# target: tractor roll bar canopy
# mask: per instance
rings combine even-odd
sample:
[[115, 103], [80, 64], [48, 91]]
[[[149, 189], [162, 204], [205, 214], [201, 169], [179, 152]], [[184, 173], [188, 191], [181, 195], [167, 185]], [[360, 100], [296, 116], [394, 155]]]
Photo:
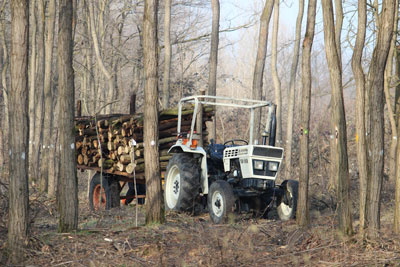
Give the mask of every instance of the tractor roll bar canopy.
[[253, 144], [254, 118], [254, 114], [256, 109], [264, 107], [268, 107], [268, 113], [265, 131], [266, 133], [270, 133], [270, 127], [272, 115], [275, 111], [275, 105], [268, 101], [255, 100], [247, 99], [239, 99], [227, 97], [219, 96], [199, 95], [182, 98], [179, 102], [178, 109], [178, 126], [177, 131], [179, 135], [181, 132], [181, 125], [182, 107], [184, 103], [194, 103], [194, 108], [189, 139], [189, 141], [191, 144], [195, 125], [197, 112], [199, 104], [207, 105], [222, 106], [238, 108], [250, 109], [251, 114], [250, 123], [250, 129], [249, 144]]

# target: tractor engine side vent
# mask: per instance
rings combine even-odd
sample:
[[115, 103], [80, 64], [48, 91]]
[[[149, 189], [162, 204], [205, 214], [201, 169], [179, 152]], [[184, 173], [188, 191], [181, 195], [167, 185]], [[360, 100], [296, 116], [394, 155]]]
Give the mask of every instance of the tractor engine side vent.
[[283, 150], [282, 149], [278, 149], [261, 147], [254, 147], [253, 154], [253, 155], [260, 156], [271, 157], [278, 158], [282, 158], [283, 152]]

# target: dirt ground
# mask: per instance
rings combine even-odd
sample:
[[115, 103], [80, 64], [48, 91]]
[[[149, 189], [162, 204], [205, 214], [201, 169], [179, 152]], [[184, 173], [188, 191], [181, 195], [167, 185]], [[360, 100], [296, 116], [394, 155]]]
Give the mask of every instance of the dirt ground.
[[[334, 206], [330, 205], [325, 195], [313, 195], [311, 199], [311, 228], [306, 231], [299, 230], [294, 221], [282, 222], [277, 219], [276, 213], [271, 212], [268, 219], [255, 218], [247, 214], [239, 215], [232, 219], [229, 224], [214, 225], [206, 212], [194, 217], [188, 214], [166, 213], [166, 224], [145, 226], [144, 206], [138, 206], [138, 227], [136, 227], [136, 206], [133, 204], [95, 213], [89, 210], [86, 195], [86, 180], [81, 177], [80, 195], [79, 231], [67, 234], [57, 233], [57, 216], [55, 200], [44, 200], [34, 192], [30, 194], [32, 219], [30, 244], [26, 250], [26, 266], [284, 266], [400, 266], [400, 239], [391, 229], [393, 204], [390, 198], [391, 190], [384, 200], [382, 215], [382, 228], [380, 239], [372, 242], [361, 242], [357, 235], [350, 238], [343, 237], [335, 231], [336, 220], [334, 214]], [[0, 219], [0, 265], [7, 265], [5, 243], [7, 236], [5, 217]], [[357, 219], [353, 224], [357, 231]]]

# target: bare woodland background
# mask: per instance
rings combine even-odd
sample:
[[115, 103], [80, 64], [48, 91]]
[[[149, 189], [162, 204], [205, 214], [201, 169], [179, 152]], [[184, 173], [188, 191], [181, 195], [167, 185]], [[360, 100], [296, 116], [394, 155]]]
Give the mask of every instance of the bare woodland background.
[[[66, 143], [62, 134], [71, 126], [60, 119], [66, 110], [71, 115], [77, 100], [82, 100], [82, 115], [93, 115], [103, 113], [128, 113], [130, 95], [136, 93], [138, 110], [144, 113], [155, 101], [160, 109], [175, 105], [181, 97], [197, 94], [204, 88], [210, 94], [240, 98], [252, 98], [269, 100], [276, 103], [278, 120], [277, 145], [285, 148], [285, 162], [277, 183], [286, 179], [300, 179], [300, 191], [297, 225], [308, 228], [311, 219], [318, 218], [317, 207], [328, 209], [341, 233], [350, 236], [358, 232], [363, 240], [376, 239], [381, 232], [381, 218], [390, 231], [400, 232], [400, 172], [397, 167], [400, 161], [398, 139], [400, 106], [398, 24], [398, 1], [332, 1], [328, 0], [290, 1], [253, 1], [241, 11], [239, 20], [224, 11], [243, 8], [232, 1], [165, 0], [161, 1], [114, 0], [79, 0], [69, 1], [41, 0], [29, 1], [29, 36], [25, 36], [27, 51], [27, 86], [29, 103], [24, 103], [21, 95], [12, 94], [13, 71], [10, 67], [12, 37], [11, 6], [24, 1], [0, 1], [0, 64], [1, 70], [0, 121], [0, 172], [0, 227], [6, 229], [8, 209], [8, 188], [12, 188], [10, 180], [9, 134], [16, 135], [28, 129], [9, 128], [9, 116], [26, 107], [29, 116], [28, 171], [30, 195], [53, 200], [58, 191], [58, 202], [63, 195], [57, 187], [59, 177], [69, 176], [64, 166], [71, 161], [60, 153], [60, 144]], [[236, 138], [246, 138], [249, 114], [228, 109], [216, 111], [216, 138], [219, 143]], [[284, 15], [278, 11], [296, 7], [298, 11], [296, 25], [287, 24]], [[62, 41], [61, 21], [71, 23], [70, 38]], [[72, 60], [74, 80], [61, 78], [70, 70], [62, 62]], [[146, 4], [151, 19], [145, 31], [144, 13]], [[145, 97], [146, 88], [158, 88], [158, 94]], [[145, 58], [159, 63], [153, 73]], [[157, 165], [147, 169], [152, 177], [157, 176]], [[158, 42], [150, 42], [146, 33], [158, 38]], [[75, 230], [78, 221], [66, 222]], [[68, 57], [68, 42], [73, 40], [70, 48], [72, 57]], [[153, 47], [151, 59], [144, 51]], [[149, 85], [144, 77], [155, 77]], [[64, 5], [72, 14], [61, 12]]]

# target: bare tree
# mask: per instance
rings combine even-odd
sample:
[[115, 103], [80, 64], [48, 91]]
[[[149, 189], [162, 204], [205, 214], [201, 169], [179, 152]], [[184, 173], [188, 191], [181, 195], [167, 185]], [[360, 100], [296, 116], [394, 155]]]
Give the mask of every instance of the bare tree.
[[396, 33], [392, 36], [390, 48], [388, 58], [385, 69], [384, 90], [385, 100], [388, 112], [388, 115], [391, 128], [392, 137], [390, 142], [389, 159], [389, 181], [395, 181], [396, 171], [397, 168], [396, 163], [397, 138], [397, 128], [396, 120], [390, 94], [390, 90], [393, 86], [394, 82], [393, 75], [393, 61], [395, 53], [396, 46], [397, 32], [398, 12], [398, 0], [395, 0], [395, 20], [393, 32]]
[[144, 141], [145, 149], [144, 153], [146, 185], [146, 224], [157, 223], [164, 223], [164, 211], [161, 187], [158, 140], [158, 75], [157, 70], [158, 60], [158, 56], [157, 52], [158, 48], [157, 31], [158, 17], [157, 19], [158, 5], [158, 0], [146, 0], [145, 5], [143, 27], [144, 66], [145, 78], [145, 89], [144, 87], [145, 97], [144, 128]]
[[[263, 87], [263, 76], [265, 64], [266, 52], [267, 54], [268, 34], [269, 24], [275, 0], [266, 0], [266, 1], [260, 20], [260, 25], [258, 45], [257, 53], [254, 71], [253, 77], [252, 94], [252, 98], [257, 100], [261, 100]], [[261, 118], [261, 112], [257, 111], [259, 112], [255, 112], [254, 127], [254, 134], [255, 140], [259, 139], [261, 132], [260, 133], [261, 125], [260, 126]]]
[[73, 38], [72, 34], [73, 8], [72, 1], [68, 0], [59, 0], [59, 23], [58, 46], [58, 71], [59, 99], [60, 109], [59, 116], [60, 140], [60, 167], [58, 193], [58, 203], [60, 215], [59, 222], [59, 232], [67, 232], [77, 229], [78, 219], [78, 206], [76, 165], [75, 150], [75, 137], [73, 132], [74, 122], [74, 106], [74, 74], [72, 66], [73, 60]]
[[346, 123], [343, 97], [342, 74], [341, 63], [338, 49], [335, 40], [335, 30], [332, 0], [322, 0], [324, 31], [325, 48], [328, 65], [330, 73], [330, 81], [332, 93], [332, 120], [334, 124], [334, 143], [335, 167], [334, 180], [337, 181], [337, 206], [339, 224], [339, 228], [342, 233], [349, 235], [351, 235], [353, 231], [352, 227], [351, 206], [349, 187], [348, 156], [347, 153], [347, 142]]
[[301, 31], [301, 26], [303, 17], [304, 9], [304, 0], [299, 0], [299, 11], [296, 22], [296, 29], [294, 49], [293, 59], [291, 67], [290, 75], [289, 90], [288, 109], [287, 128], [285, 156], [285, 166], [286, 174], [284, 175], [288, 178], [291, 177], [292, 163], [292, 150], [293, 128], [294, 108], [295, 102], [296, 76], [297, 72], [300, 47]]
[[371, 127], [370, 142], [368, 145], [370, 152], [370, 161], [369, 170], [371, 175], [368, 187], [367, 221], [368, 235], [371, 238], [377, 237], [380, 226], [380, 201], [383, 175], [384, 157], [384, 98], [383, 94], [384, 82], [384, 73], [391, 42], [393, 31], [395, 8], [395, 0], [388, 0], [382, 2], [382, 9], [379, 20], [376, 45], [374, 49], [368, 75], [368, 83], [370, 115], [369, 119]]
[[[208, 95], [216, 96], [217, 71], [218, 59], [219, 32], [220, 10], [220, 5], [219, 0], [211, 0], [212, 10], [212, 24], [211, 41], [210, 58], [208, 88]], [[212, 138], [217, 139], [216, 130], [216, 116], [214, 116], [212, 124], [211, 135]]]
[[279, 1], [281, 0], [276, 0], [274, 4], [273, 30], [272, 35], [272, 48], [271, 63], [272, 77], [274, 85], [275, 91], [276, 116], [277, 123], [276, 136], [276, 140], [279, 146], [282, 142], [282, 102], [281, 82], [279, 78], [277, 67], [277, 58], [278, 50], [277, 52], [278, 41], [279, 19]]
[[29, 32], [29, 2], [26, 0], [16, 0], [11, 2], [11, 13], [12, 18], [11, 29], [11, 88], [9, 96], [9, 147], [10, 151], [9, 170], [9, 209], [8, 232], [8, 247], [10, 254], [10, 261], [14, 264], [22, 262], [24, 255], [24, 250], [23, 248], [28, 236], [28, 201], [29, 197], [28, 184], [28, 143], [29, 133], [28, 110], [28, 58], [29, 44], [28, 40]]
[[367, 17], [366, 8], [366, 0], [360, 0], [358, 3], [358, 27], [356, 41], [352, 58], [352, 66], [354, 77], [356, 84], [356, 139], [357, 155], [360, 184], [360, 229], [362, 233], [365, 229], [366, 221], [367, 187], [368, 177], [368, 167], [367, 146], [365, 134], [366, 129], [364, 116], [365, 112], [365, 77], [362, 65], [362, 59], [363, 49], [365, 42]]
[[[44, 59], [45, 63], [44, 74], [44, 114], [43, 137], [43, 147], [41, 157], [41, 179], [40, 186], [42, 191], [46, 191], [48, 189], [49, 177], [49, 169], [50, 163], [54, 157], [54, 155], [51, 155], [52, 134], [53, 102], [53, 93], [51, 80], [52, 74], [52, 62], [53, 54], [54, 34], [56, 15], [56, 0], [50, 0], [48, 6], [48, 17], [46, 21], [47, 31], [45, 43], [45, 52]], [[54, 177], [50, 177], [51, 182], [54, 183]], [[51, 196], [52, 194], [55, 192], [51, 192]]]
[[165, 59], [164, 66], [163, 89], [163, 97], [162, 95], [163, 107], [164, 109], [168, 108], [169, 104], [170, 86], [170, 74], [171, 68], [172, 48], [171, 39], [170, 35], [171, 35], [170, 31], [171, 25], [171, 0], [165, 0], [165, 4], [164, 27], [164, 44], [165, 48], [164, 55]]
[[297, 224], [302, 227], [308, 226], [309, 222], [308, 182], [309, 180], [309, 130], [311, 98], [312, 77], [311, 76], [311, 51], [314, 37], [316, 10], [316, 0], [310, 0], [308, 4], [307, 23], [305, 37], [303, 43], [302, 66], [302, 82], [303, 84], [301, 121], [300, 150], [300, 176], [299, 191], [297, 209]]
[[[94, 5], [93, 1], [86, 1], [88, 9], [88, 18], [90, 22], [91, 35], [94, 49], [98, 66], [103, 74], [106, 78], [108, 82], [108, 92], [107, 90], [105, 101], [108, 103], [112, 102], [114, 95], [114, 86], [113, 75], [105, 66], [104, 61], [101, 55], [99, 38], [97, 32], [95, 25], [94, 12]], [[104, 37], [104, 31], [103, 18], [99, 18], [99, 27], [103, 37]], [[106, 108], [106, 113], [110, 113], [112, 105], [108, 105]], [[103, 12], [101, 11], [100, 15], [103, 16]], [[104, 1], [103, 4], [104, 6]]]

